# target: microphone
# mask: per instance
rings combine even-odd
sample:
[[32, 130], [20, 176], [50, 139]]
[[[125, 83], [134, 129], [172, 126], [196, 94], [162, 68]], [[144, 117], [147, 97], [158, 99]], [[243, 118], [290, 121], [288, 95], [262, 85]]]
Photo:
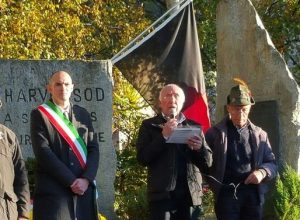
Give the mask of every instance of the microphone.
[[170, 119], [174, 119], [176, 115], [176, 110], [175, 109], [171, 109], [171, 111], [169, 117]]

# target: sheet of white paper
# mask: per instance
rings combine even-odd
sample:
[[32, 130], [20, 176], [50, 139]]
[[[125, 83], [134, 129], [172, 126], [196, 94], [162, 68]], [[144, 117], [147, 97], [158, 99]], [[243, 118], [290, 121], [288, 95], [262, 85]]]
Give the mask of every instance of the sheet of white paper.
[[200, 127], [179, 127], [174, 129], [172, 134], [171, 135], [167, 140], [166, 143], [172, 143], [185, 144], [189, 138], [195, 135], [200, 135]]

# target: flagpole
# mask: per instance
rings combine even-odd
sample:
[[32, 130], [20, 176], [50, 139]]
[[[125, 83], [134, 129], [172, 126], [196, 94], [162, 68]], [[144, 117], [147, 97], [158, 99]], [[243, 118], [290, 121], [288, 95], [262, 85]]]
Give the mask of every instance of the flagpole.
[[[175, 5], [166, 12], [158, 19], [151, 25], [133, 40], [129, 43], [120, 51], [111, 58], [111, 61], [113, 65], [126, 56], [141, 45], [151, 37], [162, 28], [171, 20], [183, 9], [189, 4], [193, 1], [191, 0], [182, 0]], [[160, 22], [162, 22], [156, 28], [155, 26]], [[148, 32], [152, 29], [153, 29], [149, 34]], [[165, 19], [163, 22], [161, 21]], [[166, 19], [164, 18], [167, 17]]]

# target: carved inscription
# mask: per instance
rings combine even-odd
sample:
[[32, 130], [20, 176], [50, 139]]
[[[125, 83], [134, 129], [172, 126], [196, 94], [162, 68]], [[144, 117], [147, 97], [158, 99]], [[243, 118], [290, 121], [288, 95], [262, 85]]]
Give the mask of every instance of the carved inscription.
[[[30, 113], [31, 109], [36, 108], [40, 104], [44, 102], [49, 99], [49, 95], [45, 88], [4, 88], [1, 98], [6, 110], [1, 116], [1, 123], [13, 129], [17, 134], [19, 139], [20, 145], [31, 145], [31, 141], [29, 129], [30, 123]], [[78, 103], [80, 106], [80, 102], [103, 102], [105, 98], [105, 92], [103, 88], [98, 87], [94, 88], [75, 88], [72, 95], [71, 100], [74, 103]], [[104, 133], [103, 131], [99, 131], [95, 130], [96, 136], [98, 142], [105, 142]], [[93, 123], [100, 121], [96, 111], [90, 111], [90, 115]], [[14, 128], [17, 124], [18, 128]], [[20, 129], [21, 132], [16, 131]], [[9, 110], [13, 107], [13, 110]]]

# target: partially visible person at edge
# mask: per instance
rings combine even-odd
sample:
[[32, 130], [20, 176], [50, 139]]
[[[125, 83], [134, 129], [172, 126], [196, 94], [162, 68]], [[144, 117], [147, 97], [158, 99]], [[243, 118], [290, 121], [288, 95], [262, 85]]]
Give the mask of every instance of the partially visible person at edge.
[[[1, 124], [0, 125], [0, 220], [24, 220], [29, 218], [29, 206], [30, 196], [27, 172], [22, 154], [17, 137], [13, 131]], [[0, 99], [0, 109], [2, 104]]]
[[137, 143], [137, 159], [140, 164], [148, 167], [148, 175], [147, 186], [150, 215], [150, 220], [184, 220], [197, 219], [200, 211], [202, 192], [202, 177], [200, 172], [207, 172], [212, 162], [212, 158], [211, 151], [207, 145], [202, 130], [200, 134], [189, 138], [186, 144], [182, 144], [166, 143], [175, 128], [179, 126], [199, 126], [194, 122], [187, 119], [181, 111], [185, 100], [185, 96], [183, 90], [178, 86], [174, 84], [167, 84], [160, 92], [159, 98], [160, 114], [152, 118], [144, 120], [140, 128]]
[[230, 93], [227, 97], [227, 110], [229, 114], [219, 123], [209, 129], [206, 134], [206, 140], [213, 152], [213, 164], [210, 170], [210, 174], [214, 178], [207, 178], [215, 198], [215, 212], [218, 220], [257, 220], [262, 219], [264, 199], [264, 196], [267, 191], [267, 182], [274, 178], [277, 173], [277, 168], [275, 164], [275, 157], [271, 148], [267, 133], [259, 127], [253, 124], [248, 118], [251, 106], [255, 104], [254, 100], [248, 87], [242, 80], [242, 84], [232, 87]]
[[95, 186], [93, 182], [97, 173], [99, 158], [99, 151], [98, 144], [96, 140], [90, 116], [87, 110], [77, 105], [70, 104], [70, 97], [74, 86], [70, 76], [67, 72], [59, 71], [52, 74], [47, 89], [51, 96], [50, 100], [39, 106], [31, 112], [31, 137], [33, 149], [37, 162], [35, 193], [33, 207], [33, 220], [94, 220], [98, 219], [95, 197]]

